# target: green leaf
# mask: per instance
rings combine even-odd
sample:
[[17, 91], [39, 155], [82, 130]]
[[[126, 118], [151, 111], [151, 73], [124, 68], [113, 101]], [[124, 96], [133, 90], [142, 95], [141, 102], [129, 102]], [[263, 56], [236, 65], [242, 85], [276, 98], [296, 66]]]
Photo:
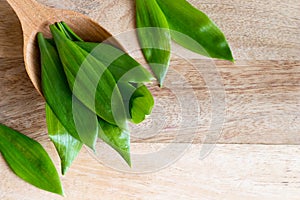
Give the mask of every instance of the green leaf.
[[136, 17], [137, 31], [140, 44], [145, 58], [149, 64], [152, 70], [159, 82], [160, 86], [162, 86], [164, 80], [169, 66], [171, 50], [171, 39], [168, 23], [162, 11], [157, 4], [156, 0], [136, 0]]
[[164, 13], [169, 25], [170, 29], [175, 31], [171, 31], [172, 38], [179, 44], [188, 49], [200, 54], [214, 58], [224, 59], [227, 60], [234, 61], [230, 48], [226, 40], [224, 35], [218, 27], [210, 20], [208, 16], [194, 7], [189, 3], [185, 0], [156, 0], [158, 4]]
[[65, 22], [61, 21], [62, 22], [55, 23], [55, 24], [59, 30], [63, 32], [67, 38], [73, 41], [83, 41], [78, 35], [73, 32], [73, 31]]
[[146, 116], [151, 114], [154, 104], [154, 100], [152, 95], [145, 85], [142, 85], [140, 84], [136, 86], [135, 85], [136, 89], [130, 99], [130, 111], [132, 122], [136, 123], [136, 124], [140, 123], [145, 120]]
[[76, 42], [76, 44], [86, 51], [88, 52], [101, 62], [106, 66], [108, 66], [109, 70], [113, 76], [116, 82], [120, 81], [125, 82], [132, 82], [136, 83], [149, 82], [153, 79], [152, 75], [144, 68], [133, 58], [123, 51], [111, 45], [103, 43], [81, 42]]
[[40, 32], [38, 35], [38, 41], [40, 49], [42, 69], [42, 85], [43, 93], [45, 97], [47, 103], [56, 116], [60, 122], [73, 137], [82, 142], [91, 148], [94, 149], [96, 143], [98, 132], [98, 125], [97, 116], [85, 106], [79, 102], [77, 98], [73, 96], [71, 91], [68, 86], [66, 79], [63, 68], [58, 55], [56, 49], [50, 41], [45, 39]]
[[150, 115], [152, 111], [154, 104], [154, 100], [152, 95], [145, 85], [141, 84], [136, 84], [132, 83], [134, 84], [120, 84], [118, 85], [122, 94], [124, 103], [124, 105], [128, 105], [126, 107], [129, 118], [133, 123], [138, 124], [145, 120], [146, 116]]
[[110, 72], [103, 64], [77, 45], [77, 44], [70, 40], [54, 25], [50, 25], [50, 29], [54, 38], [54, 40], [58, 50], [60, 58], [63, 64], [65, 73], [70, 87], [74, 95], [85, 105], [103, 119], [108, 122], [119, 126], [123, 128], [127, 128], [126, 117], [121, 95], [114, 79]]
[[76, 139], [70, 134], [67, 131], [64, 127], [59, 121], [49, 106], [46, 103], [46, 116], [48, 131], [49, 136], [51, 140], [54, 144], [59, 155], [61, 162], [61, 166], [62, 174], [64, 175], [69, 167], [70, 167], [74, 159], [76, 158], [82, 147], [82, 142]]
[[150, 114], [154, 105], [154, 101], [152, 96], [147, 87], [140, 83], [138, 88], [137, 85], [132, 83], [139, 83], [151, 81], [152, 77], [143, 67], [127, 54], [120, 50], [107, 44], [102, 43], [100, 44], [96, 43], [84, 42], [76, 42], [80, 47], [89, 52], [97, 59], [107, 66], [109, 70], [112, 74], [115, 79], [118, 83], [119, 90], [121, 92], [127, 115], [131, 120], [132, 122], [137, 124], [141, 122], [145, 119], [146, 115]]
[[42, 146], [39, 143], [20, 133], [1, 124], [0, 125], [0, 151], [11, 169], [15, 172], [14, 173], [27, 182], [41, 189], [54, 193], [58, 194], [63, 195], [63, 190], [61, 184], [60, 179], [54, 165], [51, 160], [49, 156]]
[[129, 132], [118, 127], [114, 125], [110, 124], [103, 120], [102, 121], [99, 117], [99, 126], [100, 124], [99, 133], [99, 138], [109, 145], [119, 153], [127, 163], [130, 167], [131, 165], [130, 152], [130, 136]]

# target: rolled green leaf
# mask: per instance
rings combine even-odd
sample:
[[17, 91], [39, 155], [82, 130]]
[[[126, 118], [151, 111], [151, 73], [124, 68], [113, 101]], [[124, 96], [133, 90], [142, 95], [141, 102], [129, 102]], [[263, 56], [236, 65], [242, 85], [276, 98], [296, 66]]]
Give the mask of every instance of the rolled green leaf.
[[138, 124], [145, 120], [147, 116], [151, 114], [154, 104], [154, 100], [152, 95], [145, 85], [143, 84], [129, 83], [126, 84], [119, 84], [120, 91], [121, 91], [124, 103], [125, 106], [126, 104], [127, 111], [129, 118], [133, 123]]
[[99, 125], [100, 125], [98, 137], [103, 140], [103, 141], [109, 145], [119, 153], [127, 163], [130, 167], [131, 165], [130, 152], [130, 133], [127, 131], [116, 126], [109, 124], [103, 120], [102, 121], [99, 117]]
[[170, 33], [168, 29], [169, 28], [168, 23], [162, 11], [157, 4], [156, 0], [136, 0], [136, 17], [137, 31], [139, 40], [142, 50], [143, 54], [145, 58], [149, 64], [152, 70], [159, 82], [160, 86], [162, 86], [164, 80], [169, 66], [171, 50], [171, 38]]
[[140, 123], [145, 120], [146, 116], [150, 115], [152, 111], [154, 104], [154, 100], [152, 95], [145, 85], [139, 84], [135, 86], [136, 89], [130, 99], [130, 110], [131, 118], [132, 122], [137, 124]]
[[[127, 54], [120, 50], [107, 44], [102, 43], [100, 44], [96, 43], [84, 42], [76, 42], [80, 47], [89, 52], [96, 58], [108, 67], [109, 71], [110, 71], [117, 82], [120, 92], [121, 92], [127, 115], [132, 122], [137, 124], [142, 122], [146, 117], [146, 116], [151, 114], [152, 109], [154, 105], [153, 97], [149, 90], [141, 83], [150, 81], [152, 77], [143, 67]], [[140, 84], [133, 84], [138, 83]]]
[[77, 44], [70, 40], [54, 25], [50, 25], [50, 29], [54, 38], [54, 40], [58, 50], [60, 58], [63, 64], [65, 73], [70, 87], [74, 95], [85, 105], [103, 119], [108, 122], [119, 126], [126, 129], [127, 127], [125, 111], [120, 92], [113, 77], [110, 72], [103, 64], [77, 45]]
[[60, 179], [54, 165], [51, 160], [49, 156], [42, 146], [37, 142], [26, 136], [20, 133], [1, 124], [0, 125], [0, 151], [6, 161], [15, 174], [27, 182], [41, 189], [54, 193], [58, 194], [63, 195], [63, 191]]
[[48, 130], [48, 133], [51, 140], [53, 142], [58, 153], [61, 161], [61, 168], [63, 176], [71, 165], [75, 158], [76, 158], [82, 147], [82, 142], [76, 139], [70, 134], [67, 131], [57, 118], [49, 106], [46, 103], [46, 118]]
[[230, 48], [226, 40], [224, 35], [218, 27], [210, 20], [208, 16], [194, 7], [189, 3], [185, 0], [156, 0], [158, 4], [163, 12], [168, 22], [170, 29], [175, 31], [171, 31], [172, 38], [179, 44], [188, 49], [205, 56], [227, 60], [234, 61]]
[[69, 89], [67, 79], [64, 73], [63, 67], [56, 50], [51, 41], [47, 40], [43, 37], [42, 33], [38, 33], [38, 41], [40, 49], [42, 70], [42, 87], [43, 93], [47, 103], [60, 122], [71, 135], [78, 140], [81, 141], [88, 146], [94, 150], [98, 133], [98, 123], [97, 116], [85, 106], [79, 102], [77, 98], [73, 96], [71, 90]]

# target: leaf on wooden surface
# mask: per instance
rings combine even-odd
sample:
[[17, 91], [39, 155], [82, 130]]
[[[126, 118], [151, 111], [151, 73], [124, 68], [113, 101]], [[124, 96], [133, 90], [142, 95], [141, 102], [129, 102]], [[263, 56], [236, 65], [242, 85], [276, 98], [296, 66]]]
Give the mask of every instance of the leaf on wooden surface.
[[175, 31], [171, 31], [172, 38], [179, 44], [188, 49], [205, 56], [227, 60], [234, 61], [230, 48], [226, 40], [224, 35], [220, 29], [212, 22], [208, 16], [199, 10], [194, 7], [188, 2], [185, 0], [156, 0], [159, 6], [163, 12], [168, 22], [169, 28]]
[[15, 174], [27, 182], [41, 189], [54, 193], [58, 194], [63, 195], [63, 191], [60, 180], [59, 176], [49, 156], [42, 146], [37, 142], [30, 138], [20, 133], [1, 124], [0, 125], [0, 151], [11, 169], [13, 170]]
[[168, 23], [162, 11], [155, 0], [136, 0], [136, 19], [137, 31], [139, 40], [142, 50], [144, 56], [150, 66], [159, 83], [162, 87], [169, 65], [170, 61], [171, 49], [171, 38]]

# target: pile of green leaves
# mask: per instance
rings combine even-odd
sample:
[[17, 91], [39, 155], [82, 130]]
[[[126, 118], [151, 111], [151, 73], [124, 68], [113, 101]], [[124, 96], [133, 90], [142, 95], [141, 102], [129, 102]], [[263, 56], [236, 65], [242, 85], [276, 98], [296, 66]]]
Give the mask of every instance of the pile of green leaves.
[[234, 61], [230, 48], [226, 40], [224, 35], [218, 27], [210, 20], [208, 16], [194, 7], [185, 0], [136, 0], [136, 25], [140, 44], [145, 58], [149, 64], [159, 83], [162, 87], [169, 66], [171, 53], [171, 38], [180, 45], [192, 51], [208, 57]]
[[130, 137], [127, 122], [140, 123], [150, 114], [154, 104], [153, 97], [147, 88], [143, 83], [152, 81], [152, 75], [130, 56], [119, 49], [109, 44], [85, 42], [70, 29], [63, 21], [49, 26], [54, 39], [48, 39], [44, 38], [42, 33], [38, 33], [38, 41], [40, 50], [42, 71], [42, 91], [47, 103], [46, 108], [46, 116], [49, 135], [57, 150], [61, 159], [62, 173], [64, 174], [84, 144], [94, 150], [96, 143], [98, 137], [116, 150], [124, 159], [131, 166], [130, 155]]

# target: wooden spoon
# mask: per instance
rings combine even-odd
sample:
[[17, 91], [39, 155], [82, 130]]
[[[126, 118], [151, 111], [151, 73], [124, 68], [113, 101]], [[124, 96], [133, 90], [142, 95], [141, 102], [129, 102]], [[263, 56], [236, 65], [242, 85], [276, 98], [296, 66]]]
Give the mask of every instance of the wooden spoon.
[[47, 37], [51, 37], [49, 25], [59, 21], [63, 21], [67, 23], [78, 35], [86, 41], [90, 41], [99, 42], [103, 41], [109, 38], [109, 42], [117, 46], [122, 47], [115, 39], [111, 38], [111, 34], [98, 24], [86, 16], [82, 14], [72, 11], [49, 8], [38, 3], [33, 0], [7, 0], [17, 15], [21, 23], [23, 34], [24, 41], [23, 46], [23, 50], [25, 66], [27, 72], [34, 86], [42, 96], [40, 69], [39, 53], [36, 36], [37, 32], [41, 32]]

